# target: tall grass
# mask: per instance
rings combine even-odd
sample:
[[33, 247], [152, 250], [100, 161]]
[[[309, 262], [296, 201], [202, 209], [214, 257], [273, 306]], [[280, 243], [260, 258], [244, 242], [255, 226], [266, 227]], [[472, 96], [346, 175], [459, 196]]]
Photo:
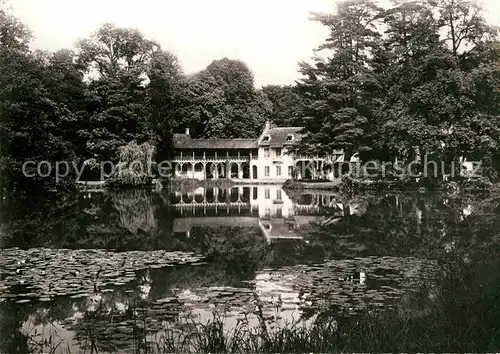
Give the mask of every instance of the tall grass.
[[[197, 329], [185, 334], [177, 334], [167, 331], [157, 337], [156, 346], [157, 352], [164, 353], [285, 353], [324, 352], [332, 353], [345, 352], [420, 352], [424, 351], [439, 352], [485, 352], [498, 351], [499, 345], [498, 329], [485, 328], [487, 323], [464, 320], [465, 324], [453, 323], [435, 313], [425, 318], [399, 318], [395, 312], [388, 312], [381, 314], [366, 314], [356, 318], [345, 318], [338, 322], [331, 317], [309, 326], [292, 324], [273, 330], [267, 327], [251, 327], [246, 319], [239, 322], [237, 326], [231, 330], [225, 329], [222, 317], [216, 316], [209, 323], [197, 326]], [[491, 337], [484, 337], [489, 332]], [[485, 314], [479, 314], [480, 319]]]
[[500, 267], [496, 267], [497, 271], [486, 271], [490, 267], [499, 263], [486, 260], [467, 267], [458, 263], [449, 265], [438, 286], [439, 291], [437, 295], [427, 286], [423, 284], [419, 292], [412, 297], [416, 306], [402, 300], [392, 309], [366, 310], [356, 315], [343, 316], [333, 309], [320, 313], [310, 325], [303, 323], [288, 323], [281, 326], [272, 327], [265, 320], [256, 294], [254, 294], [257, 306], [255, 313], [259, 320], [259, 325], [251, 325], [247, 317], [239, 321], [233, 329], [225, 328], [223, 317], [217, 314], [208, 324], [200, 324], [188, 333], [172, 335], [168, 330], [157, 338], [156, 351], [163, 353], [215, 353], [251, 353], [361, 352], [498, 352], [500, 348]]

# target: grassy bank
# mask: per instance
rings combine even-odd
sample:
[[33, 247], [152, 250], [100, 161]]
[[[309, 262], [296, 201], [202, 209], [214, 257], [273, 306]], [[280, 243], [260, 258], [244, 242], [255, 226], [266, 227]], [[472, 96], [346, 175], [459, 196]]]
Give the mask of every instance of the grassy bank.
[[500, 348], [500, 301], [499, 272], [485, 272], [498, 261], [479, 261], [466, 265], [459, 261], [449, 259], [437, 287], [423, 283], [418, 291], [409, 298], [403, 299], [393, 309], [374, 308], [342, 317], [334, 307], [321, 310], [310, 326], [299, 324], [282, 324], [273, 329], [264, 319], [258, 301], [256, 313], [259, 319], [259, 325], [250, 326], [246, 317], [238, 322], [237, 326], [230, 330], [224, 327], [223, 319], [217, 315], [207, 324], [198, 326], [192, 332], [182, 335], [175, 340], [170, 331], [157, 338], [155, 345], [160, 353], [183, 352], [252, 353], [368, 352], [498, 352]]
[[290, 325], [274, 330], [263, 325], [259, 328], [252, 329], [246, 320], [240, 321], [236, 328], [229, 331], [225, 328], [221, 319], [217, 317], [205, 325], [199, 325], [198, 330], [176, 338], [170, 331], [157, 337], [156, 350], [162, 353], [300, 353], [314, 352], [318, 353], [367, 352], [420, 352], [424, 351], [437, 352], [489, 352], [498, 350], [500, 338], [497, 327], [492, 328], [490, 323], [486, 323], [485, 313], [478, 313], [476, 318], [463, 319], [463, 323], [451, 323], [438, 312], [433, 312], [422, 318], [407, 318], [396, 312], [388, 312], [381, 314], [366, 314], [356, 318], [343, 318], [337, 322], [333, 317], [327, 317], [318, 321], [312, 326]]

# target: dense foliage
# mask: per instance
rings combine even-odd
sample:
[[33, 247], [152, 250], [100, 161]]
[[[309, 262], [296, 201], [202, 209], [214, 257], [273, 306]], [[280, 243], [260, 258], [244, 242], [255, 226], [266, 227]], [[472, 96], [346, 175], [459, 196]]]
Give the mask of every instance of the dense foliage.
[[457, 161], [462, 157], [472, 161], [482, 161], [487, 169], [490, 177], [494, 177], [491, 168], [498, 167], [500, 140], [499, 102], [500, 72], [500, 49], [497, 31], [486, 23], [478, 6], [466, 0], [445, 0], [405, 1], [393, 0], [390, 8], [379, 8], [373, 0], [352, 1], [339, 2], [336, 14], [314, 14], [313, 19], [329, 29], [330, 35], [322, 46], [318, 48], [315, 62], [301, 64], [301, 71], [304, 76], [296, 88], [303, 100], [298, 107], [309, 135], [303, 150], [326, 155], [337, 148], [346, 148], [347, 159], [357, 151], [364, 158], [409, 161], [424, 155], [448, 162]]
[[[255, 89], [253, 74], [244, 62], [225, 58], [213, 61], [205, 70], [193, 75], [185, 75], [173, 54], [163, 50], [155, 41], [145, 38], [137, 29], [119, 28], [112, 24], [104, 24], [88, 38], [79, 41], [74, 50], [66, 49], [53, 53], [30, 50], [31, 32], [6, 9], [0, 9], [0, 117], [0, 152], [1, 184], [7, 190], [30, 187], [34, 189], [55, 187], [54, 170], [56, 161], [68, 161], [74, 174], [72, 163], [79, 168], [85, 164], [92, 167], [84, 169], [84, 178], [95, 178], [92, 168], [105, 161], [123, 164], [123, 154], [133, 143], [142, 146], [146, 143], [156, 149], [156, 159], [164, 159], [169, 150], [172, 133], [190, 126], [192, 137], [256, 137], [271, 112], [271, 103], [262, 91]], [[41, 161], [48, 161], [50, 166], [44, 163], [42, 173], [48, 177], [39, 177], [36, 168]], [[22, 168], [26, 161], [34, 161], [25, 172], [38, 177], [25, 177]], [[60, 186], [71, 180], [58, 181]]]
[[[267, 119], [279, 125], [304, 126], [308, 136], [299, 147], [304, 153], [327, 154], [339, 148], [345, 149], [347, 159], [357, 152], [364, 159], [412, 161], [415, 157], [425, 155], [447, 162], [465, 158], [470, 161], [483, 161], [485, 177], [497, 179], [500, 165], [500, 65], [500, 48], [497, 31], [486, 23], [478, 6], [467, 0], [427, 0], [407, 2], [396, 0], [387, 8], [381, 8], [372, 0], [349, 0], [338, 3], [334, 14], [313, 14], [312, 18], [331, 32], [323, 45], [316, 49], [313, 61], [298, 65], [303, 78], [293, 85], [283, 86], [272, 85], [255, 89], [253, 73], [244, 62], [226, 58], [215, 60], [200, 72], [190, 75], [184, 74], [175, 56], [137, 30], [105, 24], [87, 38], [79, 41], [73, 49], [65, 49], [52, 53], [30, 50], [31, 32], [3, 6], [0, 7], [0, 167], [2, 185], [8, 190], [19, 186], [35, 188], [54, 186], [53, 174], [48, 177], [25, 178], [21, 168], [26, 161], [48, 161], [42, 174], [57, 161], [72, 161], [79, 167], [85, 161], [119, 161], [120, 148], [133, 141], [139, 144], [147, 142], [155, 147], [157, 160], [165, 158], [169, 151], [172, 133], [191, 128], [191, 136], [212, 138], [257, 137]], [[32, 164], [27, 174], [36, 171]]]

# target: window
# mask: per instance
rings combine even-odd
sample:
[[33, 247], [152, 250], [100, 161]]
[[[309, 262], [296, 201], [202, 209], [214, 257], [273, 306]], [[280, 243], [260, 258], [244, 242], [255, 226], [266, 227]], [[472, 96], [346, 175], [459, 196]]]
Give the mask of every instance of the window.
[[269, 142], [271, 139], [272, 138], [268, 135], [267, 135], [263, 137], [262, 142]]
[[286, 141], [289, 142], [293, 141], [294, 139], [294, 135], [292, 134], [288, 134], [286, 138]]
[[265, 199], [270, 199], [270, 189], [265, 189]]
[[276, 176], [281, 176], [281, 166], [276, 166]]
[[282, 155], [282, 149], [280, 148], [276, 148], [275, 151], [275, 156], [277, 157], [281, 157]]
[[270, 149], [268, 148], [264, 148], [264, 158], [270, 158]]
[[282, 193], [281, 189], [278, 189], [277, 192], [277, 200], [280, 201], [282, 197]]
[[270, 208], [266, 208], [265, 211], [265, 218], [270, 218], [271, 216], [271, 210]]
[[268, 177], [270, 176], [270, 168], [269, 166], [265, 166], [265, 176]]
[[288, 166], [288, 176], [289, 176], [291, 177], [293, 173], [293, 166]]

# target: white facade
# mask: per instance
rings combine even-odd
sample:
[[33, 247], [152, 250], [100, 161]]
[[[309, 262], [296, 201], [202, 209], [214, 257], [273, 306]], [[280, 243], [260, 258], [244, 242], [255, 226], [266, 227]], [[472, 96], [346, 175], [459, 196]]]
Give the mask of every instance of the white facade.
[[288, 149], [300, 139], [300, 135], [301, 127], [295, 127], [271, 128], [270, 124], [266, 123], [264, 130], [258, 140], [258, 153], [257, 160], [252, 161], [252, 166], [257, 167], [258, 180], [279, 181], [285, 181], [292, 178], [295, 167], [295, 161], [293, 155]]
[[256, 166], [258, 178], [260, 180], [284, 180], [291, 179], [295, 162], [292, 156], [288, 155], [288, 150], [284, 148], [267, 147], [261, 146], [258, 151], [258, 159], [253, 161], [252, 162], [252, 166]]
[[[307, 179], [328, 178], [333, 180], [333, 174], [329, 175], [321, 168], [326, 165], [326, 159], [317, 157], [296, 157], [292, 152], [292, 147], [300, 141], [303, 127], [273, 127], [267, 122], [263, 131], [258, 139], [191, 139], [188, 132], [184, 134], [174, 134], [174, 142], [175, 158], [171, 161], [179, 168], [175, 170], [174, 176], [178, 178], [213, 179], [223, 178], [238, 179], [245, 179], [269, 182], [283, 182], [290, 179]], [[329, 162], [343, 162], [343, 151], [333, 153], [333, 158], [328, 158]]]

